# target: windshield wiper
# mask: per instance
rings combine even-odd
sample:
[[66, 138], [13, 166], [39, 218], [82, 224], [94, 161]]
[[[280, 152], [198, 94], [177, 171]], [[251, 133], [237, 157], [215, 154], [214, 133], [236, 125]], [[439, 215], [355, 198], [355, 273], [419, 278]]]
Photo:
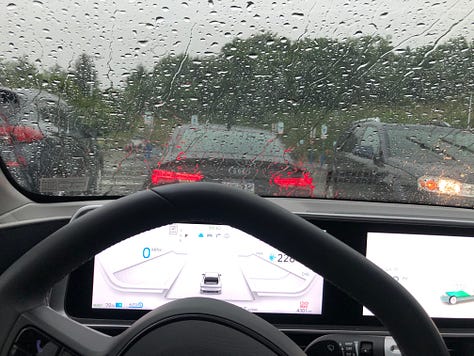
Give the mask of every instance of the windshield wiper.
[[470, 148], [470, 147], [474, 146], [474, 143], [469, 146], [464, 145], [462, 144], [458, 144], [449, 140], [445, 138], [441, 138], [441, 141], [445, 143], [449, 144], [461, 150], [467, 151], [468, 152], [474, 154], [474, 149]]
[[443, 154], [444, 157], [451, 160], [458, 161], [455, 157], [445, 152], [434, 147], [430, 146], [425, 143], [418, 140], [414, 138], [406, 136], [406, 139], [411, 142], [416, 144], [422, 148], [432, 152], [436, 154]]

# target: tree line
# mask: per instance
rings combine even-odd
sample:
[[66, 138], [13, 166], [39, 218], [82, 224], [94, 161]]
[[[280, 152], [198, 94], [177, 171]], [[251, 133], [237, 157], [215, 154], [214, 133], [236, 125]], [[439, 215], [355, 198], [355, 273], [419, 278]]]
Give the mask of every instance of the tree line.
[[[174, 123], [188, 122], [192, 115], [198, 115], [201, 121], [269, 127], [272, 122], [283, 121], [286, 127], [308, 128], [307, 132], [325, 120], [341, 118], [341, 126], [351, 120], [371, 116], [380, 116], [387, 120], [398, 115], [398, 119], [418, 122], [423, 119], [429, 120], [434, 115], [455, 125], [467, 114], [467, 100], [474, 91], [474, 42], [463, 38], [454, 38], [442, 44], [416, 47], [396, 48], [386, 37], [368, 36], [340, 40], [328, 38], [304, 39], [296, 41], [270, 33], [264, 33], [245, 39], [236, 39], [224, 45], [217, 55], [201, 57], [186, 54], [168, 55], [149, 68], [139, 65], [131, 71], [123, 87], [111, 87], [104, 89], [99, 82], [93, 59], [89, 54], [82, 54], [75, 63], [73, 69], [68, 71], [57, 66], [41, 72], [26, 56], [15, 61], [0, 61], [0, 86], [15, 88], [41, 88], [64, 98], [73, 106], [82, 120], [97, 129], [102, 136], [117, 130], [132, 130], [143, 124], [144, 112], [152, 113], [156, 123], [161, 120]], [[293, 133], [288, 131], [289, 140]]]

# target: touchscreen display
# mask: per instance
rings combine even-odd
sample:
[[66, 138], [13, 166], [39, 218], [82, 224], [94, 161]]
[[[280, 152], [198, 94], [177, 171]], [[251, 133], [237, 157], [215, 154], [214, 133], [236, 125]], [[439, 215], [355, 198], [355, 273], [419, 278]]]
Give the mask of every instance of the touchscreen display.
[[197, 296], [221, 299], [235, 304], [252, 312], [321, 314], [322, 302], [323, 279], [305, 266], [286, 255], [246, 233], [225, 225], [181, 224], [175, 224], [147, 231], [116, 244], [95, 257], [93, 283], [92, 308], [109, 309], [140, 309], [151, 310], [170, 301], [182, 298]]
[[[431, 317], [448, 318], [474, 318], [474, 258], [472, 258], [474, 251], [474, 238], [470, 237], [406, 234], [368, 232], [367, 241], [367, 258], [379, 266], [405, 287], [420, 303]], [[364, 307], [364, 315], [373, 315]]]

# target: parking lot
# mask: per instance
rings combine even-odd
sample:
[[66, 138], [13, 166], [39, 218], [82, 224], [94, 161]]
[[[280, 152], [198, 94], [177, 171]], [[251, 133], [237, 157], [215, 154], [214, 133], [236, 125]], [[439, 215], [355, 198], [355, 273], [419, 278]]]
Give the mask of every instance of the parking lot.
[[124, 195], [132, 193], [142, 189], [149, 169], [148, 168], [149, 164], [144, 158], [143, 153], [133, 151], [129, 152], [117, 149], [110, 149], [105, 151], [104, 152], [104, 166], [101, 179], [100, 189], [102, 195]]

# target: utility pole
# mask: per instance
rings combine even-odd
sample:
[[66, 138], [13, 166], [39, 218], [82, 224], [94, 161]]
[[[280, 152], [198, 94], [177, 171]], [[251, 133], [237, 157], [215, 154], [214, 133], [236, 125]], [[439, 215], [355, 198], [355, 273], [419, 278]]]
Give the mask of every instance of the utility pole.
[[467, 129], [470, 130], [471, 128], [471, 119], [472, 103], [472, 94], [471, 92], [470, 97], [468, 111], [467, 125]]

